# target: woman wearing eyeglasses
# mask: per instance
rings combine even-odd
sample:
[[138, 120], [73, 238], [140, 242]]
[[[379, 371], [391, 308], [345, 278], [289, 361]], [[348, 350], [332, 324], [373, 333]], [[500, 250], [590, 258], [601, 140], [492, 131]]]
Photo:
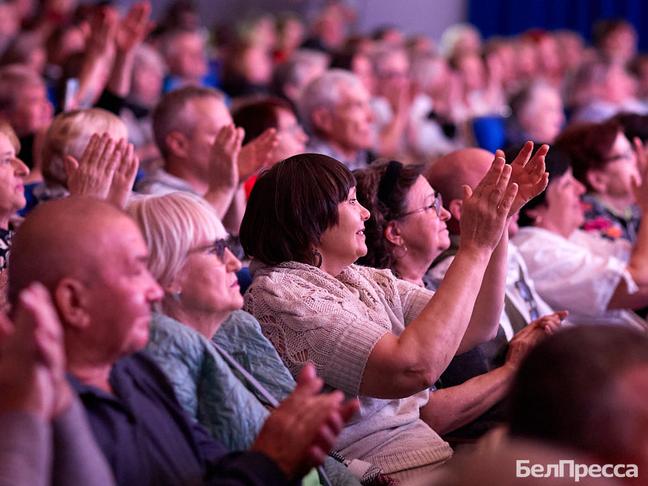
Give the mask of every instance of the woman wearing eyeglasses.
[[[396, 161], [371, 164], [368, 168], [355, 171], [358, 199], [372, 213], [365, 225], [368, 252], [358, 263], [376, 268], [389, 268], [397, 277], [419, 286], [433, 290], [438, 286], [428, 278], [427, 272], [434, 260], [451, 245], [446, 224], [452, 215], [443, 206], [442, 198], [422, 175], [423, 166], [402, 164]], [[477, 438], [503, 419], [499, 409], [490, 409], [504, 398], [525, 349], [531, 346], [533, 329], [539, 324], [520, 333], [511, 341], [504, 365], [500, 363], [491, 370], [481, 364], [484, 360], [480, 348], [475, 348], [451, 363], [452, 372], [442, 374], [427, 402], [421, 409], [421, 418], [438, 433], [453, 438]], [[485, 273], [479, 292], [487, 293], [489, 287], [497, 285], [501, 261]], [[482, 308], [474, 308], [478, 315], [487, 315], [488, 307], [494, 302], [486, 302]], [[470, 423], [470, 429], [462, 429], [460, 434], [449, 434]], [[456, 376], [458, 367], [465, 382], [458, 381]], [[473, 374], [473, 368], [480, 371]]]
[[[466, 189], [464, 206], [469, 217], [461, 220], [468, 238], [464, 240], [448, 276], [435, 294], [409, 282], [397, 279], [390, 271], [357, 266], [354, 262], [367, 253], [366, 222], [371, 214], [357, 201], [355, 179], [345, 166], [336, 160], [320, 154], [300, 154], [278, 163], [259, 178], [249, 200], [241, 228], [241, 243], [253, 260], [253, 281], [245, 297], [245, 308], [254, 315], [294, 376], [309, 360], [328, 386], [360, 399], [361, 411], [342, 433], [337, 443], [344, 457], [372, 462], [393, 478], [407, 484], [430, 484], [434, 469], [452, 455], [451, 447], [420, 419], [419, 409], [428, 401], [428, 390], [455, 354], [494, 336], [502, 309], [507, 239], [504, 229], [510, 214], [545, 187], [544, 163], [519, 169], [526, 177], [510, 182], [511, 168], [499, 157], [473, 193]], [[482, 295], [479, 288], [485, 273], [493, 271], [500, 275]], [[411, 206], [412, 215], [423, 213], [425, 206], [435, 205], [421, 189], [421, 206]], [[473, 318], [473, 309], [479, 299], [484, 312]], [[439, 239], [444, 238], [442, 221], [435, 224]]]

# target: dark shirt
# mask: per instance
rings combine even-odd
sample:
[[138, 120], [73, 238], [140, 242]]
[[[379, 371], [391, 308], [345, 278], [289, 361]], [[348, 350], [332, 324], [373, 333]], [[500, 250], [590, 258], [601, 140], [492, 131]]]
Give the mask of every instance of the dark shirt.
[[235, 485], [288, 484], [287, 480], [275, 464], [263, 454], [250, 452], [238, 453], [229, 453], [222, 444], [211, 437], [205, 429], [187, 415], [176, 400], [174, 393], [164, 374], [146, 354], [140, 352], [120, 360], [114, 365], [109, 379], [114, 395], [81, 383], [70, 375], [70, 381], [85, 407], [92, 430], [113, 471], [118, 485], [157, 485]]

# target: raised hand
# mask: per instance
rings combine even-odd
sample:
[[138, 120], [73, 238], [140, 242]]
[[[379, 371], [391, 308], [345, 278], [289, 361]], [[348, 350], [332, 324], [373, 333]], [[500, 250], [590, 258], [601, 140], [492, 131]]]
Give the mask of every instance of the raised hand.
[[100, 136], [96, 134], [92, 135], [79, 161], [69, 155], [64, 158], [64, 165], [67, 176], [67, 183], [68, 189], [72, 195], [92, 196], [101, 199], [106, 199], [109, 193], [114, 173], [122, 157], [122, 153], [126, 145], [125, 139], [115, 142], [107, 133]]
[[115, 44], [117, 49], [123, 52], [127, 52], [131, 51], [140, 44], [141, 44], [152, 28], [153, 24], [149, 19], [151, 12], [151, 5], [147, 0], [134, 4], [124, 18], [120, 20], [116, 27], [115, 38]]
[[242, 141], [244, 137], [244, 129], [236, 127], [232, 124], [222, 127], [216, 137], [211, 149], [209, 163], [209, 187], [213, 189], [216, 187], [236, 187], [240, 181], [239, 168], [239, 161], [242, 151]]
[[[530, 159], [534, 146], [533, 142], [527, 141], [511, 164], [511, 182], [518, 184], [518, 193], [511, 209], [511, 215], [518, 212], [526, 203], [541, 193], [546, 187], [548, 183], [548, 174], [545, 170], [545, 157], [549, 149], [549, 145], [542, 145]], [[503, 152], [498, 150], [496, 155], [503, 157]]]
[[61, 326], [47, 290], [40, 284], [34, 283], [20, 293], [15, 314], [15, 327], [3, 317], [3, 336], [0, 343], [0, 411], [25, 411], [35, 413], [46, 419], [51, 419], [65, 410], [71, 401], [71, 392], [65, 377], [65, 361]]
[[132, 144], [129, 143], [124, 145], [119, 162], [113, 174], [107, 200], [120, 208], [124, 208], [132, 189], [139, 166], [139, 159]]
[[297, 380], [297, 386], [293, 392], [268, 418], [251, 449], [261, 452], [273, 459], [289, 478], [298, 478], [313, 467], [322, 463], [345, 424], [358, 409], [358, 403], [354, 400], [343, 403], [344, 398], [342, 393], [338, 391], [328, 394], [319, 394], [324, 382], [316, 376], [314, 367], [308, 363], [302, 370]]
[[244, 181], [260, 169], [265, 167], [277, 161], [273, 159], [273, 153], [278, 143], [277, 131], [273, 128], [269, 128], [256, 138], [242, 147], [238, 161], [239, 176], [241, 181]]
[[518, 191], [518, 185], [510, 180], [512, 168], [504, 162], [504, 158], [497, 154], [489, 170], [473, 192], [469, 186], [463, 185], [464, 196], [463, 200], [461, 222], [461, 246], [465, 248], [471, 247], [473, 248], [493, 250], [499, 242], [503, 232], [507, 226], [507, 219]]

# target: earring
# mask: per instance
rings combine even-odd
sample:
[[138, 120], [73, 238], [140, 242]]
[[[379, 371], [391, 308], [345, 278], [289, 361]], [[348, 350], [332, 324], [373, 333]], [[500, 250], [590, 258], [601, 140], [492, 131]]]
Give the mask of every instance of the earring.
[[[401, 246], [395, 246], [394, 249], [394, 256], [396, 259], [400, 259], [402, 258], [407, 254], [408, 250], [407, 246], [405, 245]], [[398, 255], [397, 250], [401, 250], [403, 252], [399, 254]]]
[[320, 252], [316, 249], [311, 253], [313, 254], [314, 262], [313, 264], [318, 268], [320, 268], [322, 263], [322, 256]]
[[174, 292], [169, 292], [169, 293], [171, 297], [176, 303], [180, 303], [181, 302], [182, 292], [180, 291], [176, 291]]

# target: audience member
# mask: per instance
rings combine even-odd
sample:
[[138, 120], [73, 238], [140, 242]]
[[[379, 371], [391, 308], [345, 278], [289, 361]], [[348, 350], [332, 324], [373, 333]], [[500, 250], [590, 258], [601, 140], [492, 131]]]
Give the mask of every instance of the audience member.
[[569, 157], [574, 177], [586, 188], [586, 192], [581, 198], [585, 206], [584, 230], [597, 233], [601, 236], [613, 240], [622, 238], [635, 245], [637, 241], [642, 212], [636, 201], [634, 188], [641, 183], [642, 176], [636, 155], [630, 142], [623, 133], [622, 128], [616, 121], [611, 120], [604, 123], [575, 125], [562, 132], [553, 146]]
[[267, 407], [275, 408], [295, 388], [294, 380], [270, 343], [262, 334], [258, 322], [250, 315], [240, 310], [243, 304], [235, 272], [241, 268], [241, 263], [229, 248], [227, 233], [211, 207], [198, 196], [178, 192], [162, 196], [149, 196], [135, 200], [127, 208], [142, 230], [149, 250], [149, 269], [164, 291], [159, 313], [153, 315], [148, 351], [167, 375], [183, 408], [230, 450], [246, 449], [251, 446], [269, 414]]
[[307, 149], [312, 152], [327, 155], [340, 160], [351, 170], [366, 166], [370, 159], [368, 152], [374, 144], [374, 126], [369, 94], [358, 78], [349, 72], [343, 70], [333, 69], [312, 81], [303, 91], [299, 104], [302, 121], [311, 136]]
[[[398, 277], [418, 285], [436, 289], [429, 281], [424, 281], [425, 274], [435, 258], [450, 246], [446, 223], [451, 215], [443, 206], [441, 197], [421, 174], [422, 166], [404, 166], [398, 162], [393, 161], [386, 163], [376, 163], [366, 169], [355, 171], [358, 201], [370, 210], [371, 215], [366, 224], [367, 254], [358, 262], [375, 268], [389, 268]], [[441, 375], [439, 389], [432, 392], [427, 404], [421, 408], [421, 417], [438, 433], [445, 435], [475, 420], [504, 397], [516, 369], [526, 350], [543, 335], [543, 327], [556, 325], [559, 320], [558, 316], [539, 321], [514, 337], [504, 365], [490, 363], [485, 367], [474, 370], [462, 370], [464, 376], [474, 373], [467, 382], [454, 386], [445, 383], [455, 383], [447, 370]], [[497, 272], [492, 271], [485, 273], [480, 290], [479, 299], [483, 301], [490, 298], [491, 289], [496, 287]], [[480, 430], [472, 423], [472, 436], [485, 432], [493, 421], [487, 424], [482, 418]], [[450, 368], [467, 367], [466, 358], [458, 357], [450, 364]], [[392, 191], [384, 192], [388, 180], [393, 180]], [[467, 430], [462, 430], [462, 437], [470, 435]], [[506, 237], [499, 244], [505, 247]], [[492, 263], [494, 270], [498, 267]], [[479, 372], [484, 375], [476, 377]]]
[[565, 122], [564, 109], [560, 93], [557, 89], [542, 81], [537, 81], [526, 86], [512, 96], [509, 102], [511, 114], [507, 128], [507, 145], [518, 146], [529, 140], [539, 143], [552, 143], [562, 129]]
[[3, 432], [0, 438], [0, 486], [25, 486], [59, 484], [64, 485], [89, 484], [111, 486], [115, 484], [106, 460], [94, 440], [79, 400], [71, 390], [65, 376], [65, 362], [64, 339], [59, 320], [47, 290], [39, 283], [32, 283], [21, 291], [17, 298], [13, 325], [2, 315], [0, 327], [0, 422]]
[[543, 442], [549, 445], [568, 448], [590, 456], [596, 464], [631, 464], [638, 468], [634, 477], [642, 478], [648, 464], [647, 426], [648, 412], [643, 397], [648, 385], [648, 339], [644, 333], [612, 326], [583, 326], [562, 331], [540, 343], [523, 361], [511, 392], [510, 411], [510, 434], [515, 437]]
[[138, 182], [137, 191], [149, 194], [163, 194], [176, 191], [190, 192], [203, 197], [212, 205], [229, 230], [236, 235], [244, 210], [244, 194], [240, 186], [251, 175], [270, 162], [269, 156], [276, 145], [276, 130], [270, 129], [252, 142], [241, 148], [244, 132], [233, 125], [231, 116], [220, 93], [209, 88], [187, 87], [166, 94], [156, 108], [153, 115], [153, 129], [156, 142], [164, 161], [163, 167], [148, 175]]
[[[567, 309], [570, 313], [569, 321], [578, 324], [589, 324], [602, 323], [624, 325], [645, 329], [645, 322], [630, 310], [640, 309], [648, 305], [648, 291], [646, 273], [648, 225], [640, 225], [636, 243], [634, 247], [625, 239], [607, 240], [596, 234], [588, 233], [578, 229], [584, 222], [584, 212], [580, 198], [585, 192], [584, 186], [574, 177], [569, 157], [557, 150], [552, 150], [546, 159], [549, 181], [546, 191], [531, 201], [521, 212], [520, 219], [521, 228], [513, 240], [523, 257], [537, 291], [548, 304], [557, 309]], [[646, 184], [645, 179], [637, 192], [637, 203], [640, 208], [648, 207]]]
[[369, 213], [357, 200], [354, 177], [343, 164], [325, 155], [303, 154], [282, 161], [261, 176], [252, 192], [241, 228], [241, 241], [247, 254], [254, 259], [253, 282], [245, 296], [245, 309], [255, 316], [294, 376], [307, 361], [313, 361], [327, 384], [361, 400], [361, 414], [343, 432], [337, 445], [344, 456], [371, 462], [396, 479], [407, 480], [429, 478], [432, 470], [451, 455], [451, 448], [420, 419], [419, 408], [427, 403], [428, 390], [454, 355], [490, 338], [496, 328], [503, 299], [503, 282], [497, 282], [479, 313], [472, 314], [481, 282], [494, 250], [498, 262], [503, 255], [500, 243], [509, 211], [526, 202], [516, 183], [509, 183], [510, 168], [499, 158], [474, 192], [466, 189], [467, 234], [471, 235], [459, 252], [445, 284], [435, 294], [396, 277], [388, 270], [377, 270], [352, 264], [367, 252], [364, 230]]

